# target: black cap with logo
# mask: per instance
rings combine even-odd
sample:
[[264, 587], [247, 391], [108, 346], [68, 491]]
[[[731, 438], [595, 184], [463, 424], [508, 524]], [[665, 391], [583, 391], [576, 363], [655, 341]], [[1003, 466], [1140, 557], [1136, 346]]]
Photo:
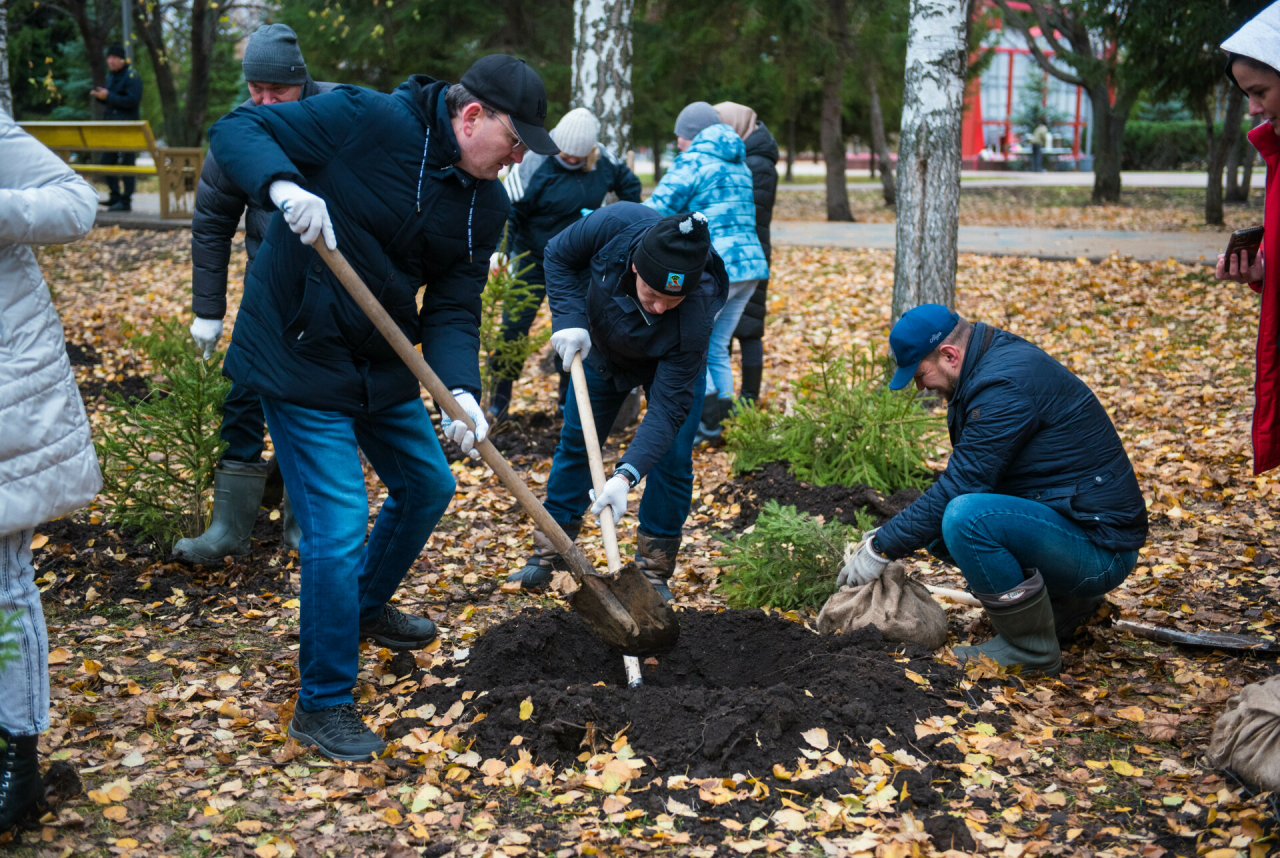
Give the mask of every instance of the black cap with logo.
[[509, 115], [520, 138], [531, 151], [543, 155], [554, 155], [560, 151], [545, 128], [547, 101], [545, 87], [539, 75], [523, 60], [503, 54], [493, 54], [477, 60], [459, 81], [475, 96], [495, 108]]

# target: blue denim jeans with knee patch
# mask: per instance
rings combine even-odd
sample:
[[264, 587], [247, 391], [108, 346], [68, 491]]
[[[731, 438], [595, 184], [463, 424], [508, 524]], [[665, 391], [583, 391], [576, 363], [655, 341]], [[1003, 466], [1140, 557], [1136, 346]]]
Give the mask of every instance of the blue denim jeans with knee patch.
[[988, 493], [958, 495], [947, 504], [942, 521], [943, 538], [947, 551], [975, 593], [996, 594], [1018, 587], [1026, 577], [1025, 570], [1034, 568], [1040, 572], [1051, 598], [1090, 598], [1104, 595], [1119, 585], [1133, 569], [1139, 556], [1137, 551], [1112, 551], [1093, 544], [1084, 528], [1041, 503], [1007, 495]]

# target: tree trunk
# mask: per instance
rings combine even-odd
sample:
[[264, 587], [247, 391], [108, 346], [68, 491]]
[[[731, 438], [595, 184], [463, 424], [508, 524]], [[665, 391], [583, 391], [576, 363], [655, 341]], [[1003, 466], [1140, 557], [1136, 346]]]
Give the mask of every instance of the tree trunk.
[[631, 36], [631, 20], [634, 0], [574, 0], [574, 47], [572, 67], [572, 87], [570, 105], [588, 107], [600, 122], [599, 141], [621, 158], [625, 158], [631, 143], [632, 101], [631, 76], [632, 53]]
[[181, 143], [170, 142], [171, 146], [195, 147], [201, 144], [208, 104], [210, 85], [211, 59], [214, 48], [219, 18], [224, 14], [224, 3], [194, 2], [191, 7], [191, 65], [183, 114]]
[[933, 303], [954, 307], [961, 159], [961, 132], [964, 80], [967, 62], [967, 0], [912, 0], [906, 59], [897, 179], [896, 249], [891, 323], [918, 304]]
[[[119, 6], [110, 0], [96, 0], [92, 3], [87, 0], [63, 0], [58, 5], [67, 12], [75, 22], [85, 46], [86, 58], [94, 86], [105, 86], [108, 70], [106, 63], [105, 52], [111, 34], [119, 19]], [[100, 120], [104, 111], [104, 103], [90, 96], [89, 100], [92, 117]]]
[[1244, 135], [1237, 133], [1234, 142], [1229, 151], [1226, 164], [1225, 201], [1229, 203], [1237, 203], [1243, 201], [1240, 199], [1241, 189], [1239, 179], [1239, 174], [1244, 154], [1243, 150], [1245, 145]]
[[164, 45], [163, 10], [157, 0], [144, 0], [134, 5], [135, 21], [135, 31], [146, 47], [152, 63], [164, 122], [164, 143], [169, 146], [184, 145], [176, 141], [185, 140], [185, 129], [177, 87]]
[[823, 95], [821, 119], [822, 150], [826, 164], [826, 205], [828, 221], [852, 221], [847, 188], [845, 142], [842, 130], [843, 84], [847, 53], [847, 12], [845, 0], [829, 0], [830, 27], [832, 33], [833, 49], [823, 72]]
[[660, 181], [662, 175], [661, 160], [661, 156], [663, 145], [663, 140], [660, 135], [655, 135], [652, 145], [653, 159], [653, 170], [654, 176], [653, 180], [655, 184]]
[[870, 106], [870, 115], [873, 155], [879, 158], [879, 167], [884, 198], [886, 206], [895, 206], [896, 194], [893, 166], [885, 134], [883, 116], [877, 87], [873, 77], [868, 76], [868, 83], [871, 97]]
[[8, 0], [0, 0], [0, 110], [11, 117], [14, 115], [9, 74], [7, 42], [8, 34], [7, 28], [8, 6]]
[[1111, 90], [1104, 85], [1089, 91], [1094, 120], [1095, 182], [1091, 199], [1092, 204], [1119, 204], [1121, 195], [1121, 173], [1123, 133], [1133, 101], [1131, 97], [1117, 98], [1113, 106], [1111, 99]]
[[1243, 161], [1242, 175], [1239, 187], [1239, 199], [1235, 202], [1247, 203], [1250, 195], [1252, 174], [1257, 156], [1257, 151], [1251, 143], [1246, 143]]
[[793, 166], [796, 159], [796, 122], [794, 117], [787, 119], [787, 132], [788, 136], [785, 177], [785, 181], [789, 183], [793, 182]]
[[1205, 203], [1205, 222], [1209, 225], [1220, 225], [1224, 223], [1223, 200], [1223, 171], [1230, 149], [1238, 138], [1243, 109], [1243, 94], [1238, 87], [1231, 86], [1229, 90], [1224, 117], [1224, 128], [1221, 134], [1215, 134], [1212, 108], [1206, 104], [1204, 115], [1208, 143], [1207, 152], [1207, 181]]

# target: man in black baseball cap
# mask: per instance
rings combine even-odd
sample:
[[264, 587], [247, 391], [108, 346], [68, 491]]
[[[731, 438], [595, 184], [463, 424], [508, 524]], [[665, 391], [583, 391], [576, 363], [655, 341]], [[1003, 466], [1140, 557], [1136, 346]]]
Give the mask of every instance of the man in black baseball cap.
[[[395, 650], [421, 649], [438, 636], [431, 618], [404, 613], [390, 601], [454, 496], [454, 480], [415, 379], [311, 247], [316, 240], [340, 251], [451, 391], [472, 422], [442, 420], [442, 432], [475, 458], [489, 427], [480, 406], [479, 327], [489, 262], [509, 213], [509, 198], [495, 178], [502, 167], [522, 160], [525, 150], [557, 152], [542, 127], [547, 97], [537, 74], [521, 61], [501, 56], [483, 58], [459, 85], [416, 74], [390, 95], [352, 86], [269, 107], [241, 107], [219, 120], [210, 131], [211, 151], [227, 177], [256, 205], [273, 214], [247, 279], [223, 373], [260, 399], [301, 535], [299, 554], [303, 568], [299, 625], [300, 692], [288, 733], [333, 759], [366, 760], [387, 747], [361, 720], [350, 695], [358, 677], [360, 639]], [[371, 532], [361, 453], [389, 490]]]
[[[647, 475], [646, 488], [638, 510], [637, 563], [665, 600], [672, 597], [667, 583], [673, 572], [693, 492], [692, 451], [704, 394], [706, 356], [713, 322], [728, 297], [728, 277], [722, 260], [713, 250], [706, 216], [696, 212], [661, 217], [652, 209], [636, 203], [620, 202], [600, 209], [563, 231], [547, 245], [543, 261], [553, 326], [552, 343], [567, 368], [577, 353], [582, 355], [598, 438], [605, 440], [624, 401], [635, 386], [644, 386], [648, 401], [647, 413], [599, 497], [589, 490], [591, 479], [575, 392], [570, 390], [565, 406], [565, 420], [547, 484], [547, 509], [566, 532], [576, 537], [589, 502], [592, 515], [610, 507], [616, 523], [627, 513], [627, 495]], [[546, 587], [562, 561], [544, 535], [535, 531], [533, 554], [522, 569], [508, 578], [530, 589]]]

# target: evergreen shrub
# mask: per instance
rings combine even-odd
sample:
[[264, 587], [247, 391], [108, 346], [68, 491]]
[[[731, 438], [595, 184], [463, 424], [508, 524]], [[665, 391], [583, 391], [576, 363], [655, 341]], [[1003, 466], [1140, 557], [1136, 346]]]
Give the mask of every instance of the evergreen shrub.
[[[512, 378], [518, 377], [524, 362], [549, 340], [551, 330], [547, 329], [535, 334], [526, 334], [507, 342], [502, 335], [504, 313], [513, 317], [537, 306], [540, 300], [536, 286], [523, 280], [521, 276], [532, 268], [533, 264], [521, 265], [528, 252], [507, 260], [507, 265], [491, 270], [483, 296], [480, 328], [482, 387], [486, 399], [491, 397], [495, 383], [503, 377]], [[507, 226], [504, 231], [498, 252], [505, 256], [508, 249]]]

